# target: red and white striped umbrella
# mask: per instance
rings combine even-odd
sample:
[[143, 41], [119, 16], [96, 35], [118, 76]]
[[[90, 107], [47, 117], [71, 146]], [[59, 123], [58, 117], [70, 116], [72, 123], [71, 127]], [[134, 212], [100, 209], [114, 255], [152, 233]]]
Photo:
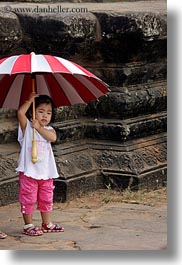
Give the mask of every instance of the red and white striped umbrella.
[[35, 78], [35, 91], [39, 94], [47, 94], [52, 98], [56, 107], [63, 106], [68, 106], [79, 103], [86, 103], [92, 100], [95, 100], [109, 91], [109, 88], [107, 84], [87, 70], [79, 65], [75, 63], [62, 58], [49, 55], [44, 55], [31, 53], [31, 54], [16, 55], [6, 58], [0, 60], [0, 108], [7, 108], [18, 109], [21, 104], [27, 99], [32, 89], [32, 78]]

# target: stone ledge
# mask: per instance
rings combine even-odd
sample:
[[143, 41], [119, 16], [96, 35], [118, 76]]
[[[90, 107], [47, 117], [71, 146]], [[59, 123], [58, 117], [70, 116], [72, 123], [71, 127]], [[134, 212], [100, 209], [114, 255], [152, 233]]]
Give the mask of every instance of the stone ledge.
[[[8, 5], [13, 12], [4, 12], [6, 3], [0, 3], [0, 18], [2, 31], [0, 31], [0, 37], [1, 42], [0, 49], [3, 55], [13, 53], [25, 53], [33, 51], [37, 53], [53, 53], [65, 58], [72, 57], [76, 62], [83, 61], [89, 62], [92, 54], [94, 63], [97, 61], [110, 62], [116, 61], [121, 62], [135, 61], [152, 60], [166, 56], [166, 44], [167, 32], [167, 7], [165, 1], [140, 1], [136, 3], [107, 3], [103, 4], [85, 3], [84, 7], [88, 9], [88, 12], [72, 13], [56, 12], [58, 13], [34, 12], [29, 11], [37, 7], [46, 9], [47, 4], [19, 3], [9, 2]], [[83, 7], [83, 3], [62, 3], [61, 6], [65, 6], [71, 8], [76, 8]], [[57, 7], [58, 3], [51, 3], [51, 7]], [[9, 23], [5, 18], [9, 16]], [[138, 44], [133, 47], [133, 43]], [[10, 21], [14, 21], [13, 25]], [[12, 38], [9, 42], [10, 36]]]
[[90, 192], [94, 191], [101, 188], [105, 188], [103, 176], [100, 174], [100, 170], [95, 170], [91, 173], [84, 172], [82, 176], [77, 176], [77, 178], [70, 178], [66, 180], [58, 179], [55, 180], [54, 200], [58, 202], [64, 202], [76, 198], [81, 195]]
[[[143, 138], [125, 142], [126, 143], [114, 142], [107, 142], [107, 147], [104, 141], [97, 141], [85, 140], [70, 144], [68, 143], [54, 146], [54, 151], [59, 174], [61, 176], [55, 182], [56, 187], [55, 192], [55, 201], [64, 201], [72, 199], [82, 193], [86, 193], [89, 191], [93, 191], [99, 188], [104, 188], [106, 184], [110, 183], [114, 187], [121, 189], [129, 188], [134, 190], [141, 189], [155, 189], [166, 185], [167, 152], [166, 147], [166, 134], [160, 134]], [[0, 201], [2, 205], [12, 202], [17, 201], [18, 187], [17, 176], [15, 173], [15, 169], [18, 158], [19, 148], [17, 144], [1, 145], [1, 155], [0, 160], [1, 168]]]
[[[103, 170], [107, 169], [113, 171], [119, 170], [124, 171], [127, 173], [133, 174], [137, 177], [139, 175], [144, 173], [147, 168], [164, 165], [166, 162], [167, 157], [166, 146], [166, 133], [164, 133], [140, 139], [129, 141], [123, 144], [119, 142], [117, 144], [113, 142], [98, 141], [94, 141], [88, 140], [83, 142], [81, 141], [77, 142], [77, 145], [74, 144], [67, 146], [67, 144], [55, 146], [54, 151], [60, 175], [60, 179], [66, 180], [72, 178], [76, 178], [80, 175], [87, 173], [92, 174], [95, 169]], [[129, 162], [131, 158], [135, 162]]]
[[[165, 83], [167, 75], [166, 61], [161, 60], [161, 62], [152, 62], [148, 61], [148, 63], [141, 61], [137, 63], [128, 64], [124, 62], [123, 64], [110, 64], [109, 58], [105, 58], [108, 62], [106, 61], [104, 66], [101, 62], [100, 66], [99, 64], [92, 65], [91, 61], [89, 65], [82, 62], [82, 65], [111, 86], [118, 87], [135, 86], [136, 84], [140, 85], [141, 84], [149, 84], [153, 82], [162, 82], [163, 79]], [[117, 54], [114, 50], [113, 52], [103, 49], [105, 51], [105, 55], [112, 57], [112, 60], [122, 60], [121, 54]], [[150, 58], [154, 59], [155, 58], [150, 55]], [[112, 56], [112, 52], [116, 54]], [[119, 50], [119, 47], [115, 48]], [[149, 55], [149, 50], [148, 53]], [[142, 58], [137, 58], [140, 59]]]
[[[124, 142], [123, 141], [131, 140], [131, 139], [144, 137], [152, 134], [156, 134], [164, 132], [167, 130], [167, 115], [166, 111], [165, 111], [154, 114], [150, 114], [133, 118], [120, 120], [122, 119], [86, 118], [82, 118], [75, 120], [70, 120], [62, 122], [58, 122], [53, 125], [57, 133], [57, 141], [54, 145], [61, 144], [65, 142], [69, 142], [88, 138], [104, 140], [111, 140]], [[12, 120], [11, 122], [7, 122], [7, 125], [2, 123], [0, 133], [0, 143], [13, 143], [17, 141], [17, 122], [15, 122], [13, 126]]]
[[[108, 132], [112, 129], [118, 139], [124, 140], [129, 139], [133, 136], [137, 137], [141, 137], [141, 134], [147, 135], [154, 132], [156, 124], [156, 133], [166, 130], [167, 116], [165, 111], [167, 107], [167, 86], [166, 81], [161, 81], [122, 87], [111, 87], [111, 91], [108, 95], [101, 98], [96, 102], [91, 102], [87, 105], [84, 104], [70, 107], [62, 107], [58, 109], [57, 118], [57, 122], [53, 125], [58, 133], [58, 143], [65, 141], [80, 139], [84, 138], [88, 136], [92, 138], [102, 133], [102, 130]], [[9, 111], [1, 109], [0, 112], [0, 137], [0, 143], [6, 143], [15, 142], [17, 139], [17, 130], [18, 124], [15, 111]], [[143, 116], [139, 116], [144, 113], [146, 114]], [[138, 115], [138, 118], [133, 117]]]
[[125, 141], [134, 138], [145, 136], [153, 134], [156, 134], [160, 132], [166, 131], [166, 123], [167, 115], [166, 111], [165, 111], [158, 113], [154, 114], [150, 114], [133, 118], [121, 120], [122, 119], [109, 119], [99, 118], [94, 120], [88, 119], [85, 128], [86, 128], [85, 135], [85, 136], [89, 138], [106, 139], [113, 139], [116, 141], [120, 141], [118, 140]]
[[[60, 145], [55, 146], [56, 161], [60, 175], [60, 178], [56, 182], [60, 188], [56, 189], [55, 198], [61, 201], [72, 199], [78, 194], [104, 187], [110, 183], [112, 187], [122, 189], [130, 188], [131, 190], [145, 189], [152, 190], [166, 185], [167, 180], [166, 176], [167, 164], [166, 134], [160, 134], [123, 143], [107, 142], [106, 147], [104, 141], [99, 141], [97, 142], [89, 140], [83, 142], [78, 141], [76, 147], [73, 142], [69, 147], [65, 148]], [[61, 190], [61, 183], [63, 183], [63, 186]], [[82, 185], [79, 184], [81, 180]]]
[[18, 188], [19, 190], [18, 176], [17, 178], [13, 178], [8, 181], [0, 183], [0, 206], [9, 204], [18, 201]]
[[156, 134], [164, 132], [167, 130], [167, 115], [166, 111], [154, 114], [150, 114], [129, 119], [123, 119], [125, 120], [118, 119], [90, 118], [80, 119], [75, 122], [73, 121], [66, 121], [67, 126], [63, 125], [63, 127], [61, 123], [55, 123], [54, 127], [57, 133], [58, 138], [57, 139], [57, 144], [83, 139], [91, 138], [92, 139], [104, 140], [121, 141], [121, 142], [137, 138], [148, 136], [152, 134]]

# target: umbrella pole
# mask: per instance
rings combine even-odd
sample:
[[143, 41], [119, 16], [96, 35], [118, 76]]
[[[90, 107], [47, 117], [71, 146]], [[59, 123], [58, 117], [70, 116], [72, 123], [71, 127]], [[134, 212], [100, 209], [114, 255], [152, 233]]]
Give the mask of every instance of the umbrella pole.
[[[36, 163], [37, 161], [37, 149], [36, 136], [36, 132], [34, 127], [33, 129], [33, 133], [32, 148], [32, 163]], [[32, 112], [33, 120], [35, 119], [35, 99], [34, 97], [33, 104], [33, 108]], [[35, 79], [33, 76], [32, 81], [32, 92], [35, 92]]]

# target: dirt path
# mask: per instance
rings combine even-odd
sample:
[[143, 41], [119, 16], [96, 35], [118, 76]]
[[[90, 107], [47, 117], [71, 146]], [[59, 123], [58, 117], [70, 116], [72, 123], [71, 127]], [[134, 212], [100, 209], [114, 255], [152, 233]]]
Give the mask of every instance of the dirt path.
[[[167, 247], [167, 218], [166, 195], [165, 189], [149, 193], [140, 192], [134, 195], [129, 192], [123, 194], [109, 190], [100, 190], [66, 203], [55, 203], [52, 215], [53, 222], [62, 224], [65, 229], [65, 233], [48, 233], [38, 237], [29, 237], [21, 233], [23, 224], [21, 214], [19, 208], [19, 203], [10, 204], [6, 206], [0, 207], [1, 225], [0, 229], [4, 232], [8, 234], [8, 238], [0, 240], [0, 249], [3, 250], [165, 250]], [[34, 212], [34, 225], [40, 225], [40, 216], [38, 211]]]

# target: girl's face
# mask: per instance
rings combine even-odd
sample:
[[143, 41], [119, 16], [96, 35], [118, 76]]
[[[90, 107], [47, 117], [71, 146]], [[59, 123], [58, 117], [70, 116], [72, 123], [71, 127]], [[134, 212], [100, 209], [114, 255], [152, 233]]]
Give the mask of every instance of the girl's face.
[[52, 115], [52, 108], [51, 104], [41, 103], [43, 104], [38, 105], [38, 106], [35, 110], [35, 117], [39, 122], [41, 126], [46, 126], [50, 123]]

